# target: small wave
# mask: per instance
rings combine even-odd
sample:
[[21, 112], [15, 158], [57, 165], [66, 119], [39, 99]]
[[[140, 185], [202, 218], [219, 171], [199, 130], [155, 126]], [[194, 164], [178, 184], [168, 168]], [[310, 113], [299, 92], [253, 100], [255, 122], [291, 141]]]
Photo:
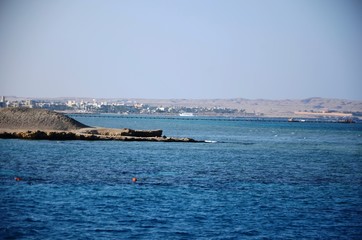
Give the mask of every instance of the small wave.
[[253, 145], [256, 143], [252, 142], [248, 142], [234, 141], [219, 141], [218, 143], [230, 144], [243, 145]]
[[218, 141], [210, 140], [205, 140], [205, 143], [216, 143]]

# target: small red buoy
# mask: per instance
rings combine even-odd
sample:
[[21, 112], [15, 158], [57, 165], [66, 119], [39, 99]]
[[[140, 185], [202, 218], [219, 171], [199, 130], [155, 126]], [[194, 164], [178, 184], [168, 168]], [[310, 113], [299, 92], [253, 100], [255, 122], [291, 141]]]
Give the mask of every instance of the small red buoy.
[[23, 180], [19, 177], [15, 177], [15, 181], [20, 181]]
[[132, 182], [137, 182], [138, 179], [135, 177], [133, 177], [132, 180]]

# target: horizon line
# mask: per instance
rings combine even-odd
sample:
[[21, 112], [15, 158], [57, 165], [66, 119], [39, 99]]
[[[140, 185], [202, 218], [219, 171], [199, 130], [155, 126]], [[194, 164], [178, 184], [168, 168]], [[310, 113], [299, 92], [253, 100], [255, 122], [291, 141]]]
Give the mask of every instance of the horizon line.
[[241, 100], [262, 101], [262, 100], [267, 101], [290, 101], [305, 100], [314, 99], [339, 100], [358, 101], [362, 101], [362, 99], [352, 99], [333, 97], [318, 97], [318, 96], [302, 98], [281, 98], [277, 99], [259, 98], [247, 98], [241, 97], [219, 98], [218, 97], [212, 98], [158, 98], [136, 97], [90, 97], [80, 96], [82, 97], [68, 96], [46, 97], [23, 96], [7, 95], [0, 95], [2, 97], [8, 98], [31, 99], [126, 99], [130, 100], [133, 99], [156, 100], [191, 100], [189, 101], [195, 100], [193, 101], [202, 100], [237, 100], [235, 99]]

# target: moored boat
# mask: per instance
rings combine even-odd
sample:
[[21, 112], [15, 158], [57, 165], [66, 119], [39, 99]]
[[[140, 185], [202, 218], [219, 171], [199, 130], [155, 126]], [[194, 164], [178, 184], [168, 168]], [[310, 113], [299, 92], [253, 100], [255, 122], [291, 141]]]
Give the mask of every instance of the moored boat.
[[179, 116], [187, 117], [191, 117], [195, 115], [193, 113], [183, 112], [185, 113], [180, 113]]

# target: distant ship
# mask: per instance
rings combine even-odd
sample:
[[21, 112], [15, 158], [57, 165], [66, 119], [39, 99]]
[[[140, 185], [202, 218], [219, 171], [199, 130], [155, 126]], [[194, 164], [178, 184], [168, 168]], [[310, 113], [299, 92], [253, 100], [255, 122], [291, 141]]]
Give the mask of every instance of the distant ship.
[[191, 117], [194, 116], [193, 113], [188, 113], [184, 112], [186, 113], [180, 113], [179, 116], [187, 117]]
[[298, 120], [293, 118], [289, 118], [288, 121], [289, 122], [305, 122], [305, 120], [304, 119]]

